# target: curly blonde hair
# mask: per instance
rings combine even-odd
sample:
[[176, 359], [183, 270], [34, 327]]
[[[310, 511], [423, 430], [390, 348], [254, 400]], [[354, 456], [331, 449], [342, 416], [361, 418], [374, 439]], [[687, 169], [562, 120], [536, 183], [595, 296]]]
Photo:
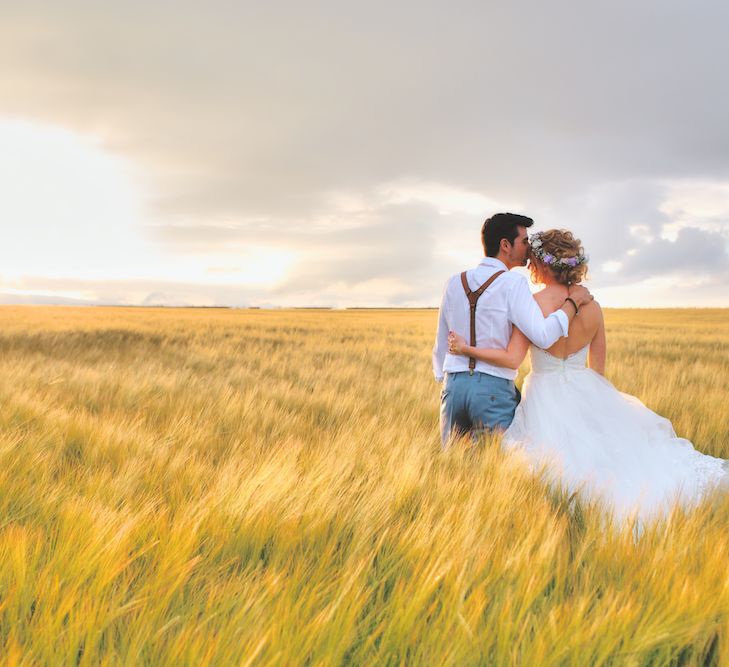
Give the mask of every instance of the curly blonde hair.
[[549, 271], [559, 283], [566, 285], [578, 284], [587, 277], [587, 260], [580, 240], [576, 238], [570, 231], [562, 229], [553, 229], [539, 233], [538, 238], [542, 241], [540, 250], [542, 257], [551, 257], [557, 260], [563, 260], [571, 258], [584, 258], [574, 266], [565, 265], [564, 262], [552, 263], [546, 263], [531, 251], [529, 268], [533, 282], [537, 283], [542, 282], [541, 277], [545, 271]]

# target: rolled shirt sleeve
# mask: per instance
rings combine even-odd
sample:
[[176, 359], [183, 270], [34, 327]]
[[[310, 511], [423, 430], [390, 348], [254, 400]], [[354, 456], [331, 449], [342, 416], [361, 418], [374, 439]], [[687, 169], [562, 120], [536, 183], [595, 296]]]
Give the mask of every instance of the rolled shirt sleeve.
[[561, 337], [568, 336], [569, 320], [566, 314], [560, 309], [552, 313], [545, 318], [529, 289], [526, 280], [527, 279], [515, 281], [512, 298], [508, 299], [509, 307], [509, 320], [518, 327], [527, 338], [539, 348], [546, 349], [550, 347]]

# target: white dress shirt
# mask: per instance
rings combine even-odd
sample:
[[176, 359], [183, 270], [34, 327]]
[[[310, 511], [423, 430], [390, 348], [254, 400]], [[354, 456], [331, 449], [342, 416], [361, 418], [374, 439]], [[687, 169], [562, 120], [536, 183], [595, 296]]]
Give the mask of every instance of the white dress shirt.
[[[529, 289], [526, 277], [516, 272], [508, 271], [502, 261], [492, 257], [485, 257], [476, 268], [467, 271], [467, 280], [471, 290], [476, 290], [498, 270], [506, 270], [486, 290], [478, 300], [476, 310], [476, 347], [507, 349], [514, 324], [537, 346], [544, 349], [551, 347], [560, 337], [568, 335], [569, 319], [562, 310], [557, 310], [545, 318]], [[462, 335], [470, 345], [470, 306], [459, 274], [455, 274], [446, 284], [439, 312], [438, 328], [432, 358], [434, 375], [439, 382], [446, 372], [468, 371], [469, 357], [461, 355], [453, 355], [448, 352], [448, 332], [452, 330]], [[477, 360], [475, 370], [511, 380], [516, 379], [517, 371]]]

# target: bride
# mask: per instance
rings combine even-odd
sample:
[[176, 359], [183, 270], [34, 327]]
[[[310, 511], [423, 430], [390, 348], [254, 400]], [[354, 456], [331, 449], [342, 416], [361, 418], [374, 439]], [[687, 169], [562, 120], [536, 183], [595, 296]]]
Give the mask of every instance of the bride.
[[[569, 333], [546, 350], [531, 346], [531, 371], [524, 381], [522, 401], [518, 406], [511, 426], [504, 432], [503, 447], [523, 452], [535, 472], [545, 466], [550, 476], [572, 493], [578, 492], [588, 499], [598, 499], [607, 504], [616, 520], [623, 521], [633, 516], [642, 522], [668, 513], [675, 501], [687, 506], [697, 503], [716, 485], [729, 483], [729, 461], [700, 453], [685, 439], [677, 437], [669, 421], [653, 412], [634, 397], [620, 392], [605, 378], [606, 340], [602, 311], [596, 300], [582, 306], [570, 326]], [[529, 268], [534, 282], [545, 285], [535, 297], [545, 316], [562, 306], [568, 293], [568, 285], [579, 283], [586, 275], [587, 259], [578, 241], [568, 230], [551, 230], [531, 236]], [[506, 350], [473, 348], [462, 337], [452, 331], [449, 336], [450, 353], [474, 357], [503, 367], [518, 368], [529, 349], [529, 340], [516, 327]]]

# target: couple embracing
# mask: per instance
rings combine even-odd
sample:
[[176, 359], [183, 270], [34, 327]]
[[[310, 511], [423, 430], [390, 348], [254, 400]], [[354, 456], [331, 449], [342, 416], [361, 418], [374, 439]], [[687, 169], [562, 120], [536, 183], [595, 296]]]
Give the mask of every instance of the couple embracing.
[[[729, 484], [729, 461], [699, 453], [688, 440], [677, 437], [669, 421], [648, 409], [638, 399], [620, 392], [605, 378], [606, 340], [601, 307], [580, 283], [586, 275], [588, 259], [578, 240], [567, 230], [551, 230], [528, 236], [532, 218], [501, 212], [484, 221], [481, 237], [485, 257], [477, 267], [450, 278], [444, 291], [433, 354], [433, 368], [436, 379], [443, 382], [440, 417], [442, 443], [445, 448], [456, 435], [469, 433], [475, 437], [487, 430], [503, 431], [502, 447], [520, 453], [534, 471], [546, 470], [554, 481], [572, 493], [603, 501], [618, 521], [633, 517], [642, 521], [667, 514], [676, 502], [686, 506], [700, 502], [711, 489]], [[532, 370], [524, 381], [522, 398], [514, 383], [519, 367], [529, 350]], [[532, 296], [526, 278], [510, 269], [528, 264], [532, 280], [544, 288]]]

